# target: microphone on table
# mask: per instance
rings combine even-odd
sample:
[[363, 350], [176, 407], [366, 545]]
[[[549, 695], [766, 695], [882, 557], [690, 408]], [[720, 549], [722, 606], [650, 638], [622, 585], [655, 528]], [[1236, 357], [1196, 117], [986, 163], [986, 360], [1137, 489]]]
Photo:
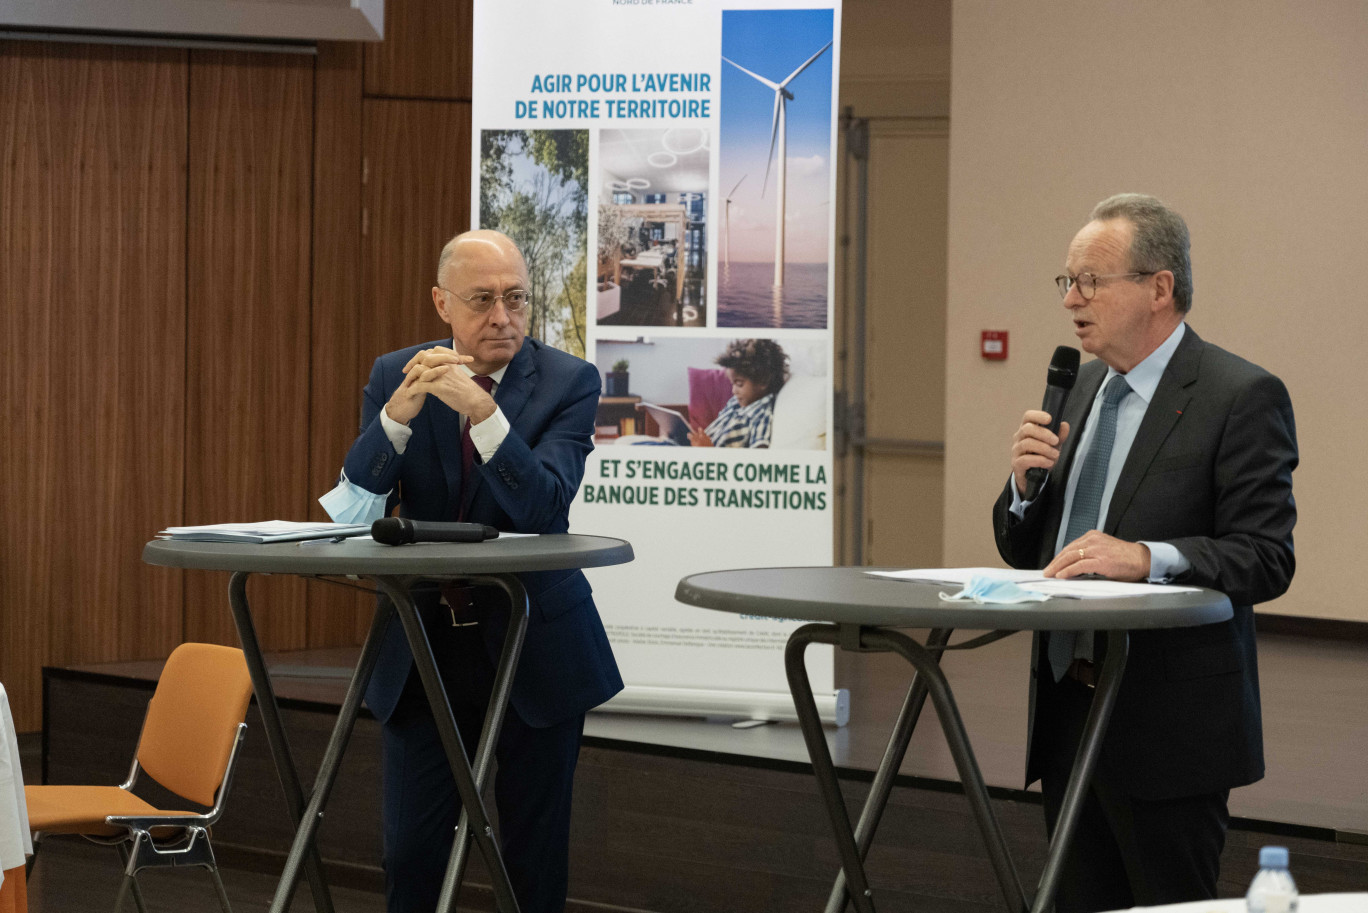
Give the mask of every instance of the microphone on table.
[[[1062, 413], [1070, 392], [1076, 381], [1081, 355], [1077, 349], [1067, 346], [1057, 346], [1048, 370], [1047, 385], [1041, 409], [1051, 416], [1051, 421], [1045, 427], [1053, 433], [1058, 434]], [[1022, 500], [1031, 501], [1038, 496], [1049, 475], [1049, 470], [1042, 467], [1032, 467], [1026, 471], [1026, 489]]]
[[398, 545], [421, 542], [477, 542], [498, 537], [500, 532], [493, 527], [477, 523], [459, 522], [416, 521], [401, 517], [386, 517], [373, 521], [370, 534], [375, 541], [389, 545]]

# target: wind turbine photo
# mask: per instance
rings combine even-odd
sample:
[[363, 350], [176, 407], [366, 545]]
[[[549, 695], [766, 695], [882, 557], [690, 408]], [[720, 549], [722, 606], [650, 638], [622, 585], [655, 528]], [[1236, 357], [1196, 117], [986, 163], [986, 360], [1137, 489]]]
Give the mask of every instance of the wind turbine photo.
[[824, 329], [830, 325], [832, 293], [830, 268], [834, 233], [828, 201], [835, 192], [837, 85], [840, 45], [837, 13], [830, 9], [751, 9], [723, 11], [721, 46], [717, 58], [719, 93], [715, 195], [721, 203], [716, 261], [716, 326], [721, 327]]
[[762, 185], [762, 198], [767, 187], [769, 173], [774, 157], [776, 138], [778, 145], [778, 166], [776, 180], [776, 214], [774, 268], [774, 286], [782, 287], [784, 283], [785, 261], [785, 219], [787, 156], [787, 102], [795, 99], [795, 95], [787, 88], [790, 83], [828, 50], [834, 42], [829, 41], [778, 84], [746, 68], [724, 56], [723, 60], [742, 72], [750, 76], [774, 92], [774, 101], [769, 152], [767, 156], [765, 179]]

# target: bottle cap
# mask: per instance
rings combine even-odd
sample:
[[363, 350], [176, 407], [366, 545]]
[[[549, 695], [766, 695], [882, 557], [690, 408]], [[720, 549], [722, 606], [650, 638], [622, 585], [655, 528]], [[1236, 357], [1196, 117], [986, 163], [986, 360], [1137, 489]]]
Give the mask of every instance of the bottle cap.
[[1261, 849], [1259, 856], [1259, 864], [1261, 868], [1276, 868], [1287, 869], [1289, 862], [1289, 853], [1287, 847], [1277, 846], [1266, 846]]

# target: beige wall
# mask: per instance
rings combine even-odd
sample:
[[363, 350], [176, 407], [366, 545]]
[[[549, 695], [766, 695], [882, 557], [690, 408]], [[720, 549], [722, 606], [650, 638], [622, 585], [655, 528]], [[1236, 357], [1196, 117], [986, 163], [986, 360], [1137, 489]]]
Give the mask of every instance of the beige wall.
[[[945, 559], [952, 564], [996, 563], [989, 521], [990, 504], [1008, 474], [1007, 443], [1024, 409], [1037, 407], [1052, 347], [1074, 341], [1050, 278], [1059, 273], [1068, 241], [1096, 201], [1118, 190], [1156, 193], [1185, 215], [1192, 230], [1195, 292], [1191, 324], [1205, 337], [1272, 370], [1287, 382], [1296, 409], [1302, 466], [1296, 473], [1298, 573], [1289, 594], [1263, 609], [1289, 614], [1368, 620], [1368, 600], [1336, 598], [1352, 588], [1363, 547], [1368, 496], [1360, 456], [1368, 442], [1368, 401], [1361, 366], [1368, 319], [1362, 270], [1368, 239], [1368, 18], [1363, 2], [1092, 2], [1053, 0], [1019, 4], [956, 0], [953, 13], [947, 344], [947, 427]], [[1011, 359], [985, 364], [976, 354], [978, 334], [982, 328], [1011, 330]]]
[[[938, 566], [942, 551], [943, 455], [927, 448], [907, 448], [898, 442], [943, 440], [945, 391], [944, 339], [950, 76], [950, 0], [847, 0], [843, 7], [841, 106], [868, 123], [869, 143], [868, 168], [865, 360], [855, 364], [854, 280], [838, 248], [838, 350], [843, 389], [851, 392], [857, 372], [865, 372], [866, 435], [881, 442], [865, 454], [860, 553], [864, 564]], [[851, 538], [854, 521], [853, 460], [845, 460], [839, 470], [842, 547], [837, 560], [848, 564], [856, 558]], [[841, 174], [838, 217], [844, 235], [854, 237], [856, 180], [849, 166]]]

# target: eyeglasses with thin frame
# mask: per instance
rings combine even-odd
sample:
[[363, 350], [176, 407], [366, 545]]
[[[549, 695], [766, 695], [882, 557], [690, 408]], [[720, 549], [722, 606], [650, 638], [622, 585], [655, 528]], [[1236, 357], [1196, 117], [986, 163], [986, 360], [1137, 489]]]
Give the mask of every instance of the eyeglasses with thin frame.
[[438, 288], [458, 298], [468, 307], [477, 314], [486, 314], [493, 309], [495, 302], [502, 301], [506, 311], [512, 314], [520, 313], [531, 304], [531, 296], [527, 291], [520, 289], [511, 290], [500, 295], [495, 295], [488, 292], [478, 292], [471, 296], [467, 297], [439, 285]]
[[1137, 278], [1155, 275], [1157, 271], [1133, 271], [1124, 273], [1099, 275], [1086, 272], [1074, 276], [1063, 274], [1054, 278], [1061, 298], [1065, 298], [1072, 287], [1076, 284], [1084, 300], [1090, 300], [1094, 297], [1097, 284], [1104, 280], [1123, 278]]

